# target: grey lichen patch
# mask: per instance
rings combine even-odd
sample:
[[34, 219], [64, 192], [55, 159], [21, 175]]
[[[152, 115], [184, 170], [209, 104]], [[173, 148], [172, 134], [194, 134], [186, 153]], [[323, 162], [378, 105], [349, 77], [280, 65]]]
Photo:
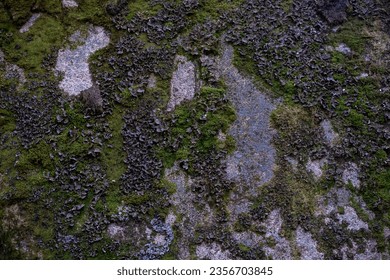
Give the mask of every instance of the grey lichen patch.
[[253, 187], [258, 186], [267, 182], [272, 179], [276, 153], [274, 148], [271, 144], [271, 140], [275, 132], [270, 128], [270, 114], [275, 109], [275, 105], [271, 101], [265, 94], [259, 91], [251, 80], [245, 77], [236, 69], [232, 63], [234, 49], [230, 46], [224, 46], [222, 56], [215, 59], [215, 66], [211, 70], [217, 79], [221, 78], [226, 82], [228, 96], [236, 110], [237, 117], [236, 121], [232, 124], [229, 134], [233, 136], [236, 142], [237, 147], [235, 152], [227, 158], [226, 162], [227, 168], [226, 170], [227, 178], [234, 181], [239, 185], [245, 185]]
[[301, 256], [301, 259], [308, 260], [315, 260], [322, 259], [324, 258], [324, 254], [318, 251], [317, 247], [317, 243], [313, 238], [310, 232], [305, 231], [300, 227], [298, 227], [296, 231], [296, 240], [297, 246]]
[[124, 227], [114, 224], [110, 224], [107, 229], [107, 233], [109, 236], [111, 238], [115, 240], [125, 240], [126, 238], [126, 230]]
[[[56, 66], [56, 70], [64, 73], [64, 77], [60, 84], [60, 88], [70, 95], [77, 95], [84, 90], [88, 89], [93, 86], [92, 79], [88, 63], [88, 58], [96, 51], [105, 47], [109, 44], [110, 40], [108, 35], [102, 27], [91, 27], [88, 32], [88, 36], [85, 40], [83, 45], [79, 46], [73, 50], [69, 48], [59, 51]], [[73, 37], [77, 37], [75, 34]]]
[[342, 176], [342, 180], [344, 184], [348, 184], [351, 183], [355, 188], [359, 188], [360, 186], [359, 173], [359, 169], [357, 165], [355, 163], [349, 162], [343, 172]]
[[324, 138], [326, 142], [329, 146], [333, 146], [337, 141], [339, 139], [339, 135], [335, 132], [331, 123], [329, 120], [325, 120], [320, 123], [323, 130], [324, 136]]
[[196, 88], [196, 80], [195, 65], [184, 56], [178, 55], [175, 59], [176, 70], [173, 74], [171, 82], [171, 94], [169, 102], [167, 106], [167, 111], [173, 110], [176, 106], [180, 104], [186, 100], [190, 100], [194, 97]]
[[269, 215], [265, 223], [266, 233], [265, 238], [272, 238], [275, 242], [275, 246], [271, 247], [267, 246], [264, 247], [264, 250], [267, 256], [273, 259], [285, 260], [286, 259], [291, 259], [292, 257], [290, 242], [285, 238], [280, 235], [281, 230], [283, 221], [280, 211], [280, 209], [274, 209]]
[[68, 8], [74, 8], [78, 7], [78, 3], [74, 0], [62, 0], [62, 3], [63, 7]]
[[230, 259], [230, 254], [229, 252], [222, 249], [219, 244], [215, 243], [210, 243], [212, 244], [202, 244], [196, 247], [196, 254], [197, 258], [201, 259], [218, 260], [226, 260]]
[[382, 259], [382, 257], [380, 253], [376, 250], [377, 245], [376, 241], [371, 239], [369, 240], [363, 240], [362, 244], [360, 244], [360, 246], [353, 241], [351, 241], [352, 246], [349, 246], [345, 245], [339, 250], [342, 254], [343, 259], [348, 259], [352, 256], [354, 260], [375, 260]]
[[346, 44], [342, 43], [338, 45], [335, 49], [337, 51], [341, 53], [346, 55], [350, 55], [351, 54], [351, 50]]
[[36, 13], [34, 14], [33, 14], [27, 22], [20, 28], [19, 32], [22, 33], [28, 32], [30, 28], [31, 28], [41, 15], [41, 13]]
[[347, 188], [336, 188], [338, 189], [333, 189], [319, 199], [319, 203], [316, 214], [318, 216], [323, 214], [324, 218], [325, 224], [332, 224], [336, 223], [340, 224], [344, 223], [347, 224], [347, 228], [352, 231], [364, 230], [368, 231], [369, 229], [368, 224], [360, 218], [351, 204], [351, 199], [355, 199], [364, 212], [370, 219], [374, 218], [373, 214], [368, 211], [365, 207], [366, 207], [362, 200], [357, 197], [350, 192]]
[[314, 160], [312, 161], [309, 157], [309, 159], [306, 165], [306, 170], [311, 173], [313, 174], [315, 179], [319, 179], [323, 174], [323, 168], [326, 163], [327, 163], [327, 159], [324, 158], [320, 160]]

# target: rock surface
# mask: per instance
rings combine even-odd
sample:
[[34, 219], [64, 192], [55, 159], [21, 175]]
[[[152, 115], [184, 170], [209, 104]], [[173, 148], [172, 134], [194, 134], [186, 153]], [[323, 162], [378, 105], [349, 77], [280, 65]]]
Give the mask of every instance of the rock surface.
[[[84, 90], [90, 89], [93, 85], [92, 79], [89, 68], [88, 61], [89, 56], [98, 50], [108, 46], [110, 40], [107, 34], [102, 27], [91, 27], [88, 31], [88, 36], [85, 38], [79, 38], [84, 43], [73, 50], [68, 48], [64, 50], [59, 51], [57, 60], [56, 69], [58, 71], [64, 73], [64, 78], [60, 84], [60, 88], [70, 95], [79, 95]], [[72, 35], [71, 40], [76, 41], [75, 37], [78, 37], [80, 33], [78, 31]]]

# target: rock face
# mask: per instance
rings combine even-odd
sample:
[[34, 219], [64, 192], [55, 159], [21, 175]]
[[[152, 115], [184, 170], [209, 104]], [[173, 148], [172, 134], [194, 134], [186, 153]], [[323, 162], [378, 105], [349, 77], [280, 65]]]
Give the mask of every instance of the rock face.
[[177, 68], [172, 77], [171, 84], [171, 96], [169, 102], [167, 106], [167, 111], [172, 111], [175, 107], [181, 103], [186, 100], [190, 100], [194, 97], [196, 88], [196, 81], [195, 66], [192, 62], [188, 61], [186, 57], [182, 56], [177, 56], [174, 62]]
[[227, 86], [228, 96], [236, 109], [237, 119], [233, 124], [229, 132], [236, 140], [237, 148], [233, 155], [229, 156], [226, 162], [227, 166], [226, 172], [228, 178], [241, 185], [251, 186], [264, 184], [272, 178], [275, 159], [275, 150], [271, 143], [271, 139], [275, 133], [270, 127], [270, 115], [275, 106], [266, 96], [258, 90], [251, 80], [241, 75], [237, 69], [232, 65], [233, 53], [233, 48], [229, 46], [225, 46], [222, 53], [222, 57], [217, 59], [214, 72], [215, 76], [224, 80]]
[[78, 3], [74, 0], [62, 0], [62, 3], [63, 7], [68, 8], [74, 8], [78, 7]]
[[64, 50], [59, 50], [56, 67], [56, 70], [64, 73], [64, 77], [60, 84], [60, 88], [70, 95], [79, 95], [84, 90], [90, 89], [93, 85], [92, 79], [89, 68], [88, 61], [89, 56], [98, 50], [108, 46], [110, 40], [105, 30], [101, 27], [89, 27], [87, 39], [80, 37], [80, 32], [74, 33], [71, 38], [72, 42], [84, 43], [73, 50], [68, 48]]

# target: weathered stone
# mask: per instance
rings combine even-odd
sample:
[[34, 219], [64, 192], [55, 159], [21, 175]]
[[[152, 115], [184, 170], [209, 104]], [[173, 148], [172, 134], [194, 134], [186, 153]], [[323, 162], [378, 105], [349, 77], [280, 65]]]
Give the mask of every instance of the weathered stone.
[[167, 111], [172, 111], [175, 107], [181, 103], [186, 100], [190, 100], [194, 97], [196, 88], [196, 82], [195, 65], [190, 61], [188, 61], [186, 57], [180, 55], [176, 57], [174, 62], [177, 68], [172, 77], [171, 84], [171, 94], [169, 102], [167, 106]]
[[348, 163], [344, 171], [343, 170], [342, 179], [344, 184], [348, 184], [351, 183], [355, 188], [359, 188], [360, 186], [359, 173], [359, 169], [355, 163], [349, 162], [351, 163]]
[[89, 68], [88, 61], [89, 56], [98, 50], [106, 47], [109, 43], [109, 37], [102, 27], [91, 27], [88, 32], [88, 36], [84, 41], [85, 43], [73, 50], [71, 49], [60, 50], [57, 59], [56, 70], [64, 73], [64, 78], [60, 84], [60, 88], [70, 95], [77, 95], [84, 90], [91, 88], [93, 85], [92, 79]]
[[300, 227], [298, 227], [296, 231], [296, 241], [298, 249], [301, 255], [301, 259], [308, 260], [324, 259], [324, 254], [319, 252], [317, 248], [317, 242], [313, 239], [311, 234], [310, 233], [305, 231]]

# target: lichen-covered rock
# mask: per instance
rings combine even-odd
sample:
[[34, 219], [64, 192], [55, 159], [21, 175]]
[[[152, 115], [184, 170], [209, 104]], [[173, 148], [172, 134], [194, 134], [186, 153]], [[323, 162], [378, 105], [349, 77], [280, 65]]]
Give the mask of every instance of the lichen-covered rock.
[[177, 56], [174, 62], [177, 68], [172, 77], [171, 84], [171, 93], [169, 102], [167, 106], [167, 111], [172, 111], [175, 107], [181, 103], [186, 100], [190, 100], [194, 97], [196, 89], [196, 80], [195, 65], [190, 61], [188, 61], [186, 57], [182, 56]]
[[[107, 46], [110, 40], [105, 30], [101, 27], [91, 27], [88, 31], [88, 36], [85, 38], [79, 38], [84, 43], [73, 50], [68, 48], [64, 50], [59, 51], [57, 60], [56, 69], [58, 71], [64, 73], [64, 77], [60, 84], [60, 88], [70, 95], [78, 95], [84, 90], [90, 89], [93, 85], [92, 79], [89, 68], [88, 61], [89, 56], [98, 50]], [[71, 37], [76, 37], [80, 33], [76, 33]]]

